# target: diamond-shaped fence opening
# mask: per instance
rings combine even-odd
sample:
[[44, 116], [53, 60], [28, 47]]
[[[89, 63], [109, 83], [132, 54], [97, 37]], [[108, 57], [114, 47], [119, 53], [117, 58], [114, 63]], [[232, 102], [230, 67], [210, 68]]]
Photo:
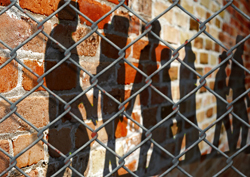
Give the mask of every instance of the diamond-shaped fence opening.
[[249, 51], [250, 3], [246, 0], [239, 1], [177, 0], [168, 1], [156, 0], [107, 0], [103, 1], [95, 0], [58, 0], [54, 1], [42, 0], [35, 1], [21, 0], [0, 1], [0, 52], [0, 176], [212, 176], [249, 176], [248, 166], [249, 162], [249, 104]]

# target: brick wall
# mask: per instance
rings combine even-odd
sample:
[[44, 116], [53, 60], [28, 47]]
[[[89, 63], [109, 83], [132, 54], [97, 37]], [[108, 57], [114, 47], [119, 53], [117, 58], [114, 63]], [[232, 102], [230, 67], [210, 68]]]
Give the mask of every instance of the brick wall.
[[[64, 57], [63, 50], [41, 33], [17, 50], [17, 58], [40, 77]], [[17, 111], [21, 116], [40, 129], [64, 113], [64, 104], [56, 99], [43, 88], [39, 87], [33, 93], [17, 104]], [[95, 76], [119, 57], [117, 50], [98, 35], [94, 33], [72, 50], [72, 58], [83, 68]], [[92, 138], [92, 132], [77, 121], [69, 112], [44, 132], [44, 138], [64, 154], [75, 151]], [[136, 39], [145, 30], [145, 24], [124, 8], [120, 7], [98, 24], [98, 32], [122, 48]], [[118, 111], [118, 104], [100, 92], [96, 89], [92, 89], [83, 96], [77, 99], [71, 106], [71, 112], [77, 116], [93, 129], [97, 129]], [[87, 73], [78, 70], [72, 62], [65, 62], [44, 78], [44, 85], [56, 93], [63, 100], [67, 102], [71, 100], [91, 85], [91, 79]], [[125, 62], [120, 62], [105, 72], [98, 80], [101, 87], [118, 100], [122, 102], [127, 99], [144, 85], [145, 78]], [[152, 89], [148, 88], [125, 106], [133, 119], [147, 128], [151, 127], [168, 115], [173, 106]], [[98, 132], [98, 139], [122, 156], [141, 142], [142, 130], [134, 123], [124, 116], [120, 116]], [[67, 48], [77, 42], [91, 31], [91, 23], [82, 17], [76, 22], [75, 13], [67, 9], [49, 19], [44, 25], [44, 31]], [[150, 75], [165, 62], [172, 54], [162, 42], [150, 40], [150, 34], [140, 39], [125, 51], [125, 58], [148, 75]], [[59, 162], [63, 159], [59, 155], [41, 141], [17, 158], [17, 166], [30, 176], [44, 176], [53, 174], [63, 165]], [[0, 70], [0, 93], [12, 102], [15, 102], [34, 88], [37, 84], [37, 77], [16, 61], [12, 61]], [[206, 31], [229, 48], [235, 45], [237, 35], [249, 36], [250, 22], [230, 7], [217, 16], [206, 25]], [[159, 19], [160, 28], [158, 32], [161, 38], [176, 48], [199, 31], [199, 24], [178, 8], [175, 7]], [[13, 113], [9, 118], [0, 123], [0, 147], [14, 157], [37, 138], [35, 130]], [[12, 48], [17, 47], [37, 31], [37, 24], [14, 7], [0, 16], [0, 39]], [[98, 143], [94, 140], [86, 149], [79, 152], [73, 160], [72, 166], [85, 176], [101, 176], [119, 162]], [[203, 33], [191, 42], [192, 51], [195, 55], [194, 65], [197, 72], [203, 76], [220, 63], [219, 57], [224, 49], [210, 39]], [[152, 83], [156, 88], [176, 102], [180, 99], [181, 95], [180, 91], [181, 65], [178, 61], [174, 61], [169, 68], [164, 70], [152, 78]], [[197, 124], [203, 130], [217, 119], [217, 110], [216, 97], [203, 87], [195, 93], [195, 103]], [[222, 7], [227, 2], [222, 0], [211, 1], [205, 0], [181, 0], [180, 5], [203, 22]], [[150, 21], [171, 5], [172, 1], [158, 0], [126, 0], [126, 4], [145, 19]], [[78, 0], [79, 10], [95, 22], [118, 4], [118, 0]], [[19, 5], [38, 20], [42, 21], [57, 9], [60, 0], [19, 0]], [[175, 117], [168, 128], [160, 128], [153, 134], [154, 138], [163, 144], [168, 138], [166, 131], [171, 131], [174, 136], [178, 130]], [[137, 171], [140, 152], [139, 148], [125, 159], [126, 167], [132, 171]], [[224, 152], [229, 150], [226, 130], [224, 126], [220, 131], [219, 148]], [[250, 40], [247, 40], [244, 45], [243, 63], [246, 68], [250, 69]], [[250, 3], [246, 0], [232, 2], [249, 17], [250, 13]], [[4, 118], [11, 110], [9, 103], [1, 98], [0, 103], [0, 118]], [[0, 66], [10, 57], [10, 51], [0, 43]], [[0, 173], [9, 166], [9, 158], [0, 152]], [[204, 142], [198, 144], [201, 155], [205, 155], [211, 153], [211, 147]], [[216, 71], [206, 78], [208, 88], [214, 89]], [[198, 176], [206, 171], [194, 170], [195, 163], [185, 170]], [[206, 139], [213, 143], [215, 127], [212, 127], [207, 133]], [[21, 174], [14, 168], [4, 176], [17, 176]], [[182, 61], [187, 54], [184, 48], [179, 51], [179, 57]], [[10, 4], [9, 0], [0, 0], [1, 9]], [[250, 88], [250, 76], [246, 74], [245, 80], [246, 88]], [[228, 82], [231, 71], [231, 65], [227, 65], [226, 72]], [[117, 173], [121, 175], [127, 174], [126, 169], [120, 168]], [[68, 167], [63, 173], [67, 176], [71, 176], [72, 172]], [[147, 154], [148, 164], [153, 150], [152, 146]], [[231, 103], [233, 93], [231, 89], [227, 98]], [[181, 151], [185, 151], [185, 137], [181, 146]], [[175, 171], [175, 175], [183, 175]], [[198, 78], [196, 86], [200, 85]], [[250, 108], [247, 113], [250, 117]], [[240, 139], [237, 146], [240, 147]], [[185, 160], [184, 156], [179, 160]], [[158, 168], [147, 164], [151, 167]]]

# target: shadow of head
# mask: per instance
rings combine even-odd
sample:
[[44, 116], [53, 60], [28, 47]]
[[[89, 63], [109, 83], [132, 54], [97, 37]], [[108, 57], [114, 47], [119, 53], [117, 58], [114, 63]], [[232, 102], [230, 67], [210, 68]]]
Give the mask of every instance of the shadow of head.
[[[220, 62], [223, 62], [227, 57], [226, 51], [222, 51], [224, 52], [220, 55], [219, 56]], [[223, 66], [227, 66], [228, 63], [229, 65], [229, 60], [224, 64], [223, 65]]]
[[[236, 53], [239, 55], [243, 55], [244, 49], [244, 42], [242, 42], [236, 49]], [[236, 44], [237, 44], [244, 39], [244, 36], [238, 35], [237, 34], [236, 40]]]
[[78, 14], [76, 12], [71, 6], [76, 7], [74, 8], [79, 9], [78, 3], [74, 1], [70, 1], [69, 3], [64, 0], [62, 0], [58, 3], [58, 7], [57, 10], [60, 10], [56, 15], [59, 20], [60, 25], [62, 23], [66, 23], [66, 21], [70, 21], [72, 26], [75, 26], [76, 28], [78, 21]]
[[[153, 22], [152, 21], [151, 26], [152, 27], [151, 31], [148, 32], [146, 36], [148, 37], [149, 41], [149, 42], [158, 43], [159, 43], [159, 40], [150, 32], [152, 31], [156, 35], [160, 37], [161, 26], [159, 21], [157, 20]], [[144, 25], [142, 28], [142, 33], [146, 30]]]
[[129, 20], [127, 18], [120, 16], [115, 15], [112, 19], [111, 24], [106, 23], [104, 27], [104, 32], [105, 34], [116, 33], [119, 35], [119, 34], [125, 37], [129, 36], [128, 35], [129, 27]]

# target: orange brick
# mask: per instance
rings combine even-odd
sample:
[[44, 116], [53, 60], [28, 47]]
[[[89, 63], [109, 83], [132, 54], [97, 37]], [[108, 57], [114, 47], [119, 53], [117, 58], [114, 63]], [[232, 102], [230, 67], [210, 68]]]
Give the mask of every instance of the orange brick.
[[[0, 93], [7, 92], [11, 90], [17, 86], [18, 80], [18, 73], [17, 62], [15, 61], [11, 61], [10, 63], [5, 66], [1, 69], [0, 70]], [[0, 66], [5, 63], [8, 59], [3, 57], [0, 57]]]
[[[92, 0], [80, 0], [79, 3], [79, 7], [80, 11], [88, 17], [93, 21], [95, 22], [96, 21], [106, 14], [111, 10], [111, 7], [108, 6], [104, 4], [102, 4], [96, 1]], [[109, 21], [111, 17], [111, 15], [109, 15], [99, 23], [98, 22], [98, 27], [101, 29], [103, 29], [105, 24], [107, 24]], [[91, 26], [91, 23], [81, 16], [80, 17], [81, 23], [87, 22], [85, 23], [89, 26]]]

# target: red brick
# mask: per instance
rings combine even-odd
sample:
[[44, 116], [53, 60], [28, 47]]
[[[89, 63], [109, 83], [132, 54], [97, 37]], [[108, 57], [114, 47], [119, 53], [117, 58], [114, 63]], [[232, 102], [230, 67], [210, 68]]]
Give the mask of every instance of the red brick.
[[51, 14], [58, 8], [58, 3], [59, 5], [60, 0], [32, 0], [34, 1], [26, 0], [20, 0], [19, 2], [20, 6], [24, 9], [27, 9], [31, 11], [32, 12], [44, 15], [48, 15], [47, 16]]
[[[31, 1], [27, 0], [20, 0], [19, 2], [20, 6], [24, 9], [30, 10], [31, 12], [39, 14], [48, 16], [50, 15], [58, 9], [58, 6], [60, 6], [63, 4], [59, 4], [60, 0], [35, 0]], [[76, 14], [72, 8], [68, 6], [67, 6], [57, 14], [56, 15], [58, 18], [66, 20], [74, 20], [76, 16]], [[75, 1], [76, 0], [72, 0], [71, 3], [72, 5], [76, 5], [76, 3], [72, 1]], [[61, 3], [64, 3], [62, 0]]]
[[[28, 69], [23, 68], [23, 77], [22, 84], [24, 89], [28, 91], [35, 87], [38, 84], [37, 81], [38, 78], [33, 74], [27, 70]], [[40, 76], [44, 73], [44, 67], [42, 63], [41, 67], [36, 61], [32, 61], [26, 60], [25, 59], [24, 64], [28, 67], [34, 72]], [[40, 87], [35, 91], [46, 90], [41, 87]], [[46, 86], [46, 83], [43, 84]], [[45, 82], [45, 79], [44, 80]]]
[[115, 131], [115, 138], [117, 138], [126, 137], [127, 135], [127, 128], [126, 128], [128, 123], [128, 119], [125, 117], [123, 117], [121, 121], [119, 118], [115, 119], [116, 124], [117, 122], [117, 127]]
[[[108, 6], [104, 4], [102, 4], [96, 1], [92, 0], [81, 0], [77, 3], [79, 3], [79, 7], [80, 11], [88, 17], [93, 21], [95, 22], [96, 21], [106, 14], [111, 10], [111, 7]], [[101, 29], [103, 29], [105, 24], [106, 24], [110, 21], [111, 15], [109, 15], [99, 23], [98, 22], [98, 27]], [[81, 23], [87, 22], [85, 23], [89, 26], [91, 26], [91, 23], [81, 16], [80, 17]]]
[[[48, 142], [64, 154], [67, 154], [70, 150], [72, 146], [71, 138], [70, 135], [71, 129], [69, 128], [61, 128], [60, 130], [54, 129], [50, 129], [49, 131], [48, 138]], [[55, 158], [60, 157], [60, 154], [59, 154], [55, 151], [53, 149], [49, 148], [49, 154], [50, 156]]]
[[[0, 173], [1, 173], [9, 167], [9, 162], [10, 160], [8, 156], [7, 156], [2, 152], [0, 152]], [[9, 143], [7, 140], [0, 140], [0, 148], [2, 148], [5, 152], [9, 153], [10, 150]], [[2, 176], [5, 177], [8, 175], [8, 174], [7, 173]]]
[[[141, 51], [147, 46], [149, 42], [148, 41], [140, 40], [136, 42], [133, 46], [133, 58], [138, 59], [140, 59]], [[143, 60], [146, 58], [141, 58]]]
[[[127, 164], [124, 166], [128, 168], [128, 169], [132, 171], [136, 171], [136, 166], [137, 162], [138, 161], [134, 160], [128, 164]], [[118, 171], [118, 175], [124, 175], [128, 173], [124, 168], [120, 168]]]
[[[48, 98], [40, 97], [27, 97], [17, 105], [18, 109], [17, 110], [18, 113], [31, 123], [38, 128], [40, 128], [46, 125], [49, 121], [49, 110], [50, 108], [51, 112], [55, 112], [55, 104], [54, 106], [52, 101], [49, 105], [49, 100]], [[19, 119], [16, 115], [12, 114], [12, 115], [0, 124], [0, 133], [14, 133], [17, 131], [29, 130], [30, 128], [27, 124]], [[10, 105], [6, 102], [1, 100], [0, 105], [0, 117], [3, 118], [9, 111], [10, 113]], [[16, 99], [11, 99], [10, 101], [14, 102], [18, 100]], [[54, 116], [52, 113], [50, 116]]]
[[11, 2], [10, 0], [0, 0], [0, 5], [2, 6], [6, 6], [12, 3]]
[[[126, 63], [122, 64], [120, 64], [120, 68], [118, 70], [118, 76], [117, 80], [118, 84], [123, 84], [121, 85], [135, 83], [140, 83], [142, 80], [142, 75], [138, 73], [137, 72], [136, 70]], [[138, 63], [134, 63], [132, 64], [136, 67], [138, 67], [139, 64]], [[137, 77], [135, 81], [135, 78], [136, 74], [138, 74], [138, 79]]]
[[[17, 166], [20, 168], [32, 165], [37, 163], [41, 160], [44, 159], [44, 150], [42, 141], [39, 141], [39, 142], [23, 154], [19, 157], [17, 159]], [[33, 134], [29, 135], [20, 135], [17, 139], [13, 141], [13, 148], [14, 154], [15, 156], [28, 146], [37, 139], [37, 134]]]
[[[115, 4], [119, 4], [119, 1], [117, 0], [107, 0], [110, 2]], [[127, 0], [123, 3], [126, 5], [128, 5], [128, 0]]]
[[[1, 69], [0, 70], [0, 93], [7, 92], [11, 90], [17, 86], [18, 80], [18, 73], [17, 62], [15, 61], [11, 61], [11, 62]], [[8, 59], [9, 58], [0, 57], [0, 66], [5, 63]]]
[[[45, 78], [47, 86], [50, 90], [55, 90], [59, 91], [60, 90], [70, 90], [74, 88], [76, 88], [78, 80], [77, 79], [78, 75], [77, 68], [74, 64], [65, 62], [59, 66], [47, 75]], [[48, 70], [57, 64], [57, 62], [47, 61], [46, 62], [46, 70]]]

